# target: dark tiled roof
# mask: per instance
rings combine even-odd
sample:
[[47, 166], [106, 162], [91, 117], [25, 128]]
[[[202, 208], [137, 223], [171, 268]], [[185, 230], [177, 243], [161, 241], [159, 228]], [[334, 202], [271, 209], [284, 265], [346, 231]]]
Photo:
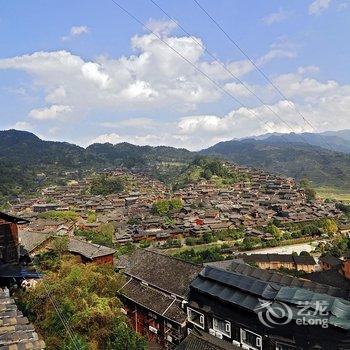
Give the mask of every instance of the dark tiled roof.
[[242, 256], [242, 257], [244, 261], [253, 263], [256, 262], [265, 262], [269, 263], [273, 262], [290, 263], [302, 264], [315, 265], [316, 263], [314, 259], [311, 255], [304, 255], [298, 256], [290, 254], [272, 254], [266, 253], [268, 254], [251, 254]]
[[124, 262], [126, 268], [125, 273], [131, 276], [133, 276], [171, 294], [177, 295], [182, 297], [186, 297], [190, 283], [197, 275], [201, 271], [202, 267], [188, 263], [172, 257], [149, 250], [145, 249], [146, 250], [137, 250], [132, 254]]
[[28, 220], [17, 217], [1, 212], [0, 213], [0, 220], [5, 220], [3, 221], [19, 224], [26, 224], [30, 222]]
[[163, 316], [180, 324], [186, 321], [186, 314], [181, 308], [181, 302], [170, 296], [165, 294], [160, 291], [146, 285], [132, 278], [119, 292], [125, 297], [133, 301], [151, 311], [159, 315]]
[[44, 341], [40, 340], [34, 328], [18, 309], [13, 299], [5, 295], [4, 291], [0, 288], [0, 350], [26, 350], [24, 349], [39, 350], [44, 349], [45, 345]]
[[336, 257], [328, 255], [322, 257], [320, 257], [319, 260], [320, 261], [334, 267], [340, 266], [342, 262], [342, 260]]
[[350, 280], [346, 278], [335, 269], [330, 269], [332, 270], [324, 271], [319, 271], [311, 273], [306, 275], [306, 277], [315, 283], [320, 283], [329, 285], [342, 290], [349, 295], [350, 293]]
[[297, 256], [293, 256], [293, 258], [296, 264], [313, 265], [317, 264], [316, 263], [314, 258], [310, 255], [299, 255]]
[[68, 247], [68, 251], [73, 253], [77, 253], [89, 259], [93, 259], [99, 257], [110, 255], [113, 255], [115, 252], [115, 250], [101, 245], [95, 244], [75, 238], [70, 238], [69, 241]]
[[321, 300], [327, 304], [327, 314], [326, 318], [328, 323], [333, 326], [348, 330], [350, 329], [350, 302], [344, 299], [331, 296], [311, 291], [304, 288], [284, 286], [269, 282], [264, 282], [255, 277], [250, 277], [209, 266], [206, 266], [191, 284], [191, 290], [198, 292], [216, 299], [247, 310], [251, 312], [256, 313], [267, 305], [274, 307], [281, 307], [281, 303], [287, 304], [292, 311], [293, 318], [297, 318], [297, 306], [299, 302], [311, 301], [312, 308], [316, 310], [317, 301]]
[[348, 299], [349, 293], [345, 290], [328, 285], [309, 281], [305, 279], [299, 278], [281, 273], [274, 271], [257, 268], [249, 265], [236, 262], [232, 262], [229, 270], [240, 274], [246, 276], [251, 276], [263, 281], [276, 283], [276, 284], [293, 287], [298, 287], [308, 289], [308, 290], [320, 293], [324, 293], [329, 295], [343, 298]]
[[50, 234], [31, 232], [19, 232], [19, 237], [21, 246], [21, 250], [22, 249], [27, 252], [30, 253], [45, 242], [45, 241], [49, 239], [51, 235]]
[[226, 341], [217, 338], [195, 328], [184, 340], [175, 350], [238, 350], [243, 348], [234, 345]]

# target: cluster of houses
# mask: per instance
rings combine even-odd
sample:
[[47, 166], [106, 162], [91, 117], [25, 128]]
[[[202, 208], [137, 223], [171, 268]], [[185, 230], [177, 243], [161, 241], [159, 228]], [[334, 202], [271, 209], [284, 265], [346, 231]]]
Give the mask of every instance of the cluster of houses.
[[[122, 310], [129, 318], [135, 330], [147, 338], [152, 349], [157, 343], [161, 348], [182, 350], [205, 349], [295, 350], [308, 349], [341, 350], [350, 349], [350, 310], [349, 291], [339, 288], [251, 266], [239, 261], [232, 261], [224, 267], [215, 263], [204, 266], [194, 265], [160, 253], [147, 249], [135, 251], [131, 256], [121, 259], [118, 264], [118, 268], [125, 276], [125, 283], [118, 292], [124, 304]], [[278, 318], [278, 313], [285, 308], [286, 312]], [[276, 319], [268, 319], [275, 313]]]
[[[114, 260], [114, 249], [89, 243], [77, 237], [68, 235], [68, 251], [80, 256], [83, 262], [94, 262], [100, 264], [115, 264], [117, 270], [124, 275], [124, 283], [117, 292], [123, 303], [121, 310], [129, 319], [134, 329], [148, 340], [150, 348], [158, 348], [184, 350], [203, 349], [298, 350], [303, 349], [350, 350], [350, 286], [335, 286], [328, 282], [319, 282], [287, 275], [273, 270], [282, 267], [314, 272], [315, 259], [308, 255], [298, 255], [256, 254], [235, 256], [233, 260], [206, 264], [205, 266], [192, 264], [150, 249], [138, 249], [130, 255], [122, 256], [118, 261]], [[5, 286], [9, 273], [9, 266], [16, 267], [25, 254], [34, 255], [43, 249], [50, 249], [52, 235], [18, 230], [18, 225], [28, 225], [27, 220], [0, 213], [0, 268], [6, 266], [7, 275], [0, 276], [0, 280]], [[34, 328], [17, 308], [6, 287], [0, 290], [0, 349], [45, 349], [45, 343], [39, 337]], [[266, 323], [266, 316], [283, 308], [287, 310], [282, 318], [273, 319], [272, 324]], [[327, 259], [320, 261], [322, 269], [327, 272]], [[23, 266], [17, 270], [21, 275], [13, 276], [25, 278]], [[330, 265], [337, 263], [329, 260]]]
[[[274, 218], [283, 223], [312, 221], [327, 217], [337, 217], [340, 213], [333, 203], [327, 203], [322, 200], [307, 201], [304, 190], [296, 185], [293, 179], [280, 177], [258, 170], [226, 163], [225, 166], [235, 173], [245, 174], [244, 180], [231, 184], [219, 186], [215, 178], [188, 185], [176, 191], [172, 191], [161, 182], [141, 173], [133, 173], [121, 168], [108, 172], [109, 176], [123, 177], [127, 184], [123, 192], [111, 195], [102, 196], [90, 195], [88, 190], [91, 178], [73, 182], [65, 186], [57, 186], [44, 189], [40, 198], [22, 200], [12, 204], [11, 212], [31, 220], [25, 230], [32, 232], [67, 234], [76, 228], [94, 230], [102, 223], [113, 223], [116, 230], [116, 242], [122, 244], [147, 240], [161, 242], [173, 237], [200, 236], [205, 232], [239, 228], [243, 227], [247, 235], [259, 237], [265, 240], [273, 239], [273, 235], [257, 228], [266, 226]], [[172, 197], [182, 198], [183, 208], [179, 211], [170, 213], [170, 219], [154, 214], [153, 203], [160, 199], [167, 199]], [[78, 220], [73, 224], [67, 221], [40, 219], [40, 213], [53, 210], [58, 211], [74, 210], [78, 215]], [[94, 212], [97, 217], [96, 222], [88, 222], [89, 212]]]
[[298, 187], [293, 180], [271, 175], [263, 171], [227, 164], [233, 171], [246, 174], [249, 181], [243, 181], [222, 187], [217, 185], [215, 179], [202, 181], [198, 183], [189, 185], [175, 192], [171, 195], [182, 199], [184, 206], [180, 211], [171, 214], [171, 223], [165, 221], [163, 217], [154, 215], [151, 206], [136, 201], [128, 208], [127, 217], [140, 218], [139, 222], [135, 224], [135, 220], [127, 221], [125, 225], [120, 225], [116, 239], [119, 243], [136, 242], [143, 240], [163, 241], [171, 237], [194, 235], [198, 236], [208, 231], [217, 231], [244, 227], [247, 235], [259, 237], [265, 240], [273, 239], [272, 235], [255, 228], [267, 226], [272, 219], [278, 219], [281, 223], [304, 222], [318, 220], [322, 218], [339, 216], [340, 212], [333, 203], [327, 203], [322, 200], [316, 200], [312, 202], [307, 201], [304, 190]]

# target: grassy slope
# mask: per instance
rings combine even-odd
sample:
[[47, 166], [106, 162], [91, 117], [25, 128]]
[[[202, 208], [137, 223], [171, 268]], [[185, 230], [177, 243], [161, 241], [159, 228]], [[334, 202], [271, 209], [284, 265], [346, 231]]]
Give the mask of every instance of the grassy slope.
[[327, 199], [327, 198], [332, 199], [341, 200], [350, 203], [350, 189], [345, 189], [332, 187], [326, 186], [321, 186], [323, 187], [319, 187], [315, 188], [316, 191], [319, 197]]

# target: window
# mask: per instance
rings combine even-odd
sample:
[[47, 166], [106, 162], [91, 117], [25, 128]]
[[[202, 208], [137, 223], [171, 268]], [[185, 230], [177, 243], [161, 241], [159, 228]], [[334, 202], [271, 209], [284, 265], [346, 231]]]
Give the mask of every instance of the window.
[[213, 318], [213, 328], [214, 330], [219, 332], [228, 337], [231, 337], [231, 323], [228, 321], [222, 320], [217, 318]]
[[193, 309], [189, 308], [187, 308], [187, 311], [188, 321], [194, 324], [203, 329], [204, 329], [204, 314], [201, 313]]
[[282, 343], [277, 342], [279, 343], [276, 343], [276, 350], [296, 350], [296, 346]]
[[257, 350], [261, 350], [262, 348], [262, 337], [259, 335], [255, 333], [245, 329], [241, 329], [241, 340], [242, 344], [246, 345], [253, 349]]

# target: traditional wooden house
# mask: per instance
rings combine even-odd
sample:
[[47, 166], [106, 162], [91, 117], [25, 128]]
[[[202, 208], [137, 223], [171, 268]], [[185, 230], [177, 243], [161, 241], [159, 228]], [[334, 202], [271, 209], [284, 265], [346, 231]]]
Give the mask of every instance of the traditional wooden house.
[[115, 249], [96, 244], [91, 243], [75, 237], [70, 237], [68, 245], [68, 251], [73, 254], [79, 255], [82, 259], [83, 262], [92, 262], [98, 264], [108, 264], [113, 265]]
[[315, 270], [316, 262], [314, 258], [310, 255], [304, 255], [282, 254], [254, 254], [244, 255], [238, 256], [245, 262], [251, 264], [256, 265], [260, 268], [265, 269], [278, 269], [283, 268], [290, 269], [294, 269], [299, 271], [312, 272]]
[[[266, 282], [256, 277], [212, 267], [207, 265], [190, 284], [189, 302], [184, 305], [187, 313], [188, 331], [193, 332], [198, 329], [225, 341], [231, 346], [233, 344], [244, 349], [257, 350], [304, 350], [309, 349], [338, 350], [349, 349], [350, 321], [350, 304], [344, 299], [301, 288], [281, 285], [273, 282]], [[313, 322], [307, 322], [303, 323], [297, 320], [303, 320], [303, 314], [298, 305], [305, 300], [313, 300], [309, 311]], [[317, 299], [328, 306], [326, 311], [316, 310], [315, 303]], [[282, 308], [286, 311], [281, 316], [271, 320], [271, 315]]]
[[321, 256], [319, 259], [319, 264], [322, 270], [327, 271], [325, 270], [338, 269], [340, 268], [342, 264], [342, 260], [336, 257], [328, 255], [324, 255], [326, 256]]
[[147, 250], [137, 250], [129, 257], [119, 262], [118, 267], [123, 271], [127, 281], [119, 291], [120, 296], [124, 302], [124, 311], [130, 319], [135, 330], [147, 338], [150, 343], [157, 343], [166, 348], [171, 348], [182, 341], [186, 335], [186, 314], [182, 307], [186, 303], [189, 284], [197, 275], [201, 267], [146, 249]]
[[23, 224], [27, 224], [28, 222], [27, 220], [19, 218], [0, 212], [0, 263], [18, 263], [20, 254], [19, 253], [19, 248], [18, 225]]

